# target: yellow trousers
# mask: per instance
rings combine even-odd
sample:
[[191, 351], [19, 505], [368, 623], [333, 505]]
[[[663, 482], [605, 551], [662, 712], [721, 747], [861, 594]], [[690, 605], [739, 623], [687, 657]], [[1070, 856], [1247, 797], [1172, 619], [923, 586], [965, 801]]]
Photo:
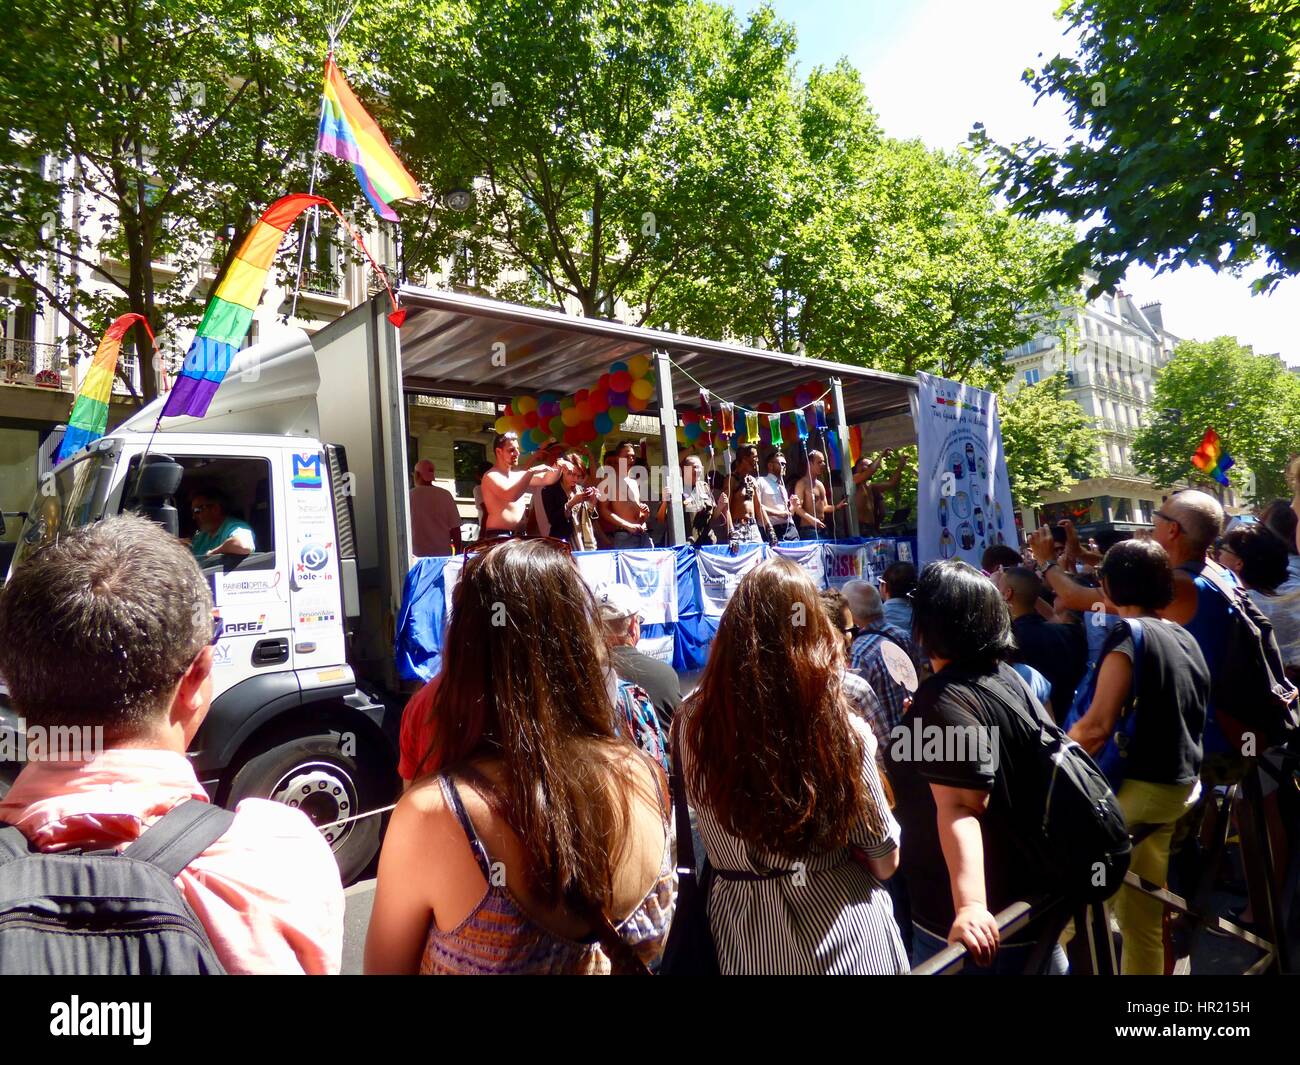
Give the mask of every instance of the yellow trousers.
[[[1160, 826], [1133, 849], [1130, 868], [1137, 876], [1162, 887], [1166, 885], [1171, 842], [1175, 824], [1194, 804], [1200, 792], [1199, 781], [1183, 784], [1159, 784], [1136, 780], [1125, 780], [1116, 797], [1131, 830], [1143, 824]], [[1123, 975], [1160, 975], [1164, 974], [1163, 902], [1125, 883], [1113, 901], [1113, 911], [1123, 936], [1121, 971]]]

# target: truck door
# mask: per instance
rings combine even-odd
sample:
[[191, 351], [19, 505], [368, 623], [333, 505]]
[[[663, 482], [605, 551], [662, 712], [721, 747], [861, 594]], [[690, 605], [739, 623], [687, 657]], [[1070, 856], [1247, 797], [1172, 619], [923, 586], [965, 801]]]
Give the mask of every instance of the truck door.
[[323, 451], [318, 448], [308, 451], [286, 450], [282, 456], [282, 476], [286, 485], [285, 504], [290, 570], [289, 587], [294, 663], [304, 686], [316, 681], [327, 686], [352, 676], [341, 671], [347, 660], [335, 511], [327, 460]]

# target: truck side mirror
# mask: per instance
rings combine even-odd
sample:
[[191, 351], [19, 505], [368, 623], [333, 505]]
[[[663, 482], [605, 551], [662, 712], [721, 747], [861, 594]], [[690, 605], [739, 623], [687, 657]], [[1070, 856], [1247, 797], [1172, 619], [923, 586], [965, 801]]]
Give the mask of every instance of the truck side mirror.
[[180, 486], [184, 473], [184, 468], [166, 455], [145, 456], [144, 463], [127, 505], [139, 515], [160, 525], [174, 537], [179, 537], [179, 515], [172, 498]]
[[184, 467], [165, 456], [149, 456], [143, 469], [138, 476], [138, 482], [132, 493], [135, 498], [142, 501], [172, 497], [179, 489], [184, 473]]

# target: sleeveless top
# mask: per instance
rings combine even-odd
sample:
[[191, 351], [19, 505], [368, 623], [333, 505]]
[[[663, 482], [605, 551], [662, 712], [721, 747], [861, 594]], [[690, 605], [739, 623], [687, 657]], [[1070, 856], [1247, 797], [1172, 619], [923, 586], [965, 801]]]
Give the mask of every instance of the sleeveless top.
[[[488, 887], [482, 899], [457, 927], [446, 932], [431, 926], [420, 966], [420, 975], [607, 975], [614, 970], [601, 944], [594, 937], [588, 941], [567, 939], [538, 925], [504, 884], [501, 866], [493, 864], [471, 821], [453, 782], [444, 774], [437, 777], [446, 801], [456, 813]], [[665, 845], [658, 876], [633, 913], [614, 928], [646, 965], [655, 968], [662, 955], [676, 902], [677, 884], [671, 819], [664, 815]], [[662, 791], [655, 773], [662, 811]]]

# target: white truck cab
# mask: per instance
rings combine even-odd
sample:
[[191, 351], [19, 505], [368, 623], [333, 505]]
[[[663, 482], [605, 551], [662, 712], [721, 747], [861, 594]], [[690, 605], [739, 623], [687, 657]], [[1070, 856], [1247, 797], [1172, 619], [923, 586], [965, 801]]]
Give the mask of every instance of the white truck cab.
[[[240, 352], [205, 419], [169, 419], [154, 433], [161, 399], [59, 466], [40, 487], [15, 550], [14, 566], [58, 532], [128, 510], [144, 513], [189, 539], [197, 529], [191, 499], [211, 500], [252, 533], [253, 551], [246, 555], [207, 555], [196, 558], [211, 587], [215, 611], [213, 703], [188, 755], [213, 800], [231, 807], [245, 797], [271, 798], [305, 810], [333, 847], [346, 883], [362, 874], [378, 852], [383, 817], [361, 816], [390, 804], [398, 792], [396, 740], [403, 697], [391, 668], [391, 620], [378, 616], [364, 632], [357, 535], [353, 517], [357, 485], [373, 482], [347, 473], [345, 446], [321, 442], [318, 400], [328, 394], [311, 338], [298, 332], [285, 341]], [[351, 413], [342, 435], [373, 439], [372, 406], [366, 403], [365, 351], [351, 352], [357, 380], [345, 373], [335, 382]], [[0, 727], [18, 728], [17, 716], [0, 691]], [[401, 587], [375, 578], [378, 546], [369, 543], [370, 584]], [[396, 569], [403, 577], [410, 562], [403, 549]], [[372, 518], [378, 502], [372, 491], [364, 506]], [[406, 508], [406, 493], [389, 496], [397, 507]], [[392, 469], [405, 469], [404, 452]], [[393, 518], [405, 528], [405, 511]]]

